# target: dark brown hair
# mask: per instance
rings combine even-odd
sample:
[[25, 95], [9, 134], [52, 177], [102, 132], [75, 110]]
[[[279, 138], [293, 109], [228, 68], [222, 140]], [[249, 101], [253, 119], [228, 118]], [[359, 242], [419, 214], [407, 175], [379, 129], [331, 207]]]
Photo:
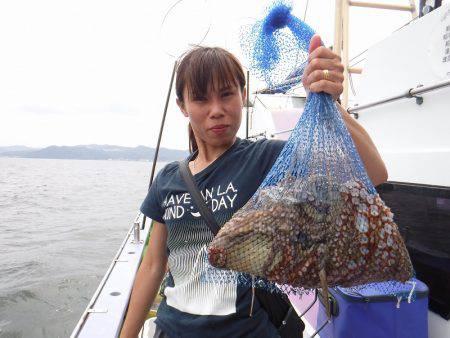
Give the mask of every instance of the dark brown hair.
[[[245, 87], [245, 76], [241, 65], [237, 58], [232, 54], [224, 49], [219, 47], [202, 47], [198, 46], [186, 53], [182, 58], [178, 65], [175, 85], [177, 98], [180, 102], [184, 102], [183, 91], [186, 86], [189, 97], [205, 96], [210, 88], [213, 90], [219, 90], [223, 88], [238, 86], [243, 91]], [[191, 153], [195, 152], [198, 148], [191, 125], [189, 123], [189, 148]]]

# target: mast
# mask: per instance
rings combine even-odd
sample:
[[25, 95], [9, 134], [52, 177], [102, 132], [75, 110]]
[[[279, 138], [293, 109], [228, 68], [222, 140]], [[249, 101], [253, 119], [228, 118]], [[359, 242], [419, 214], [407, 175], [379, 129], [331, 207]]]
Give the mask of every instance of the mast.
[[[350, 68], [349, 63], [349, 12], [350, 6], [389, 10], [406, 11], [411, 12], [412, 17], [413, 19], [418, 16], [414, 0], [408, 0], [410, 5], [397, 5], [386, 3], [363, 2], [359, 1], [343, 0], [335, 0], [335, 31], [333, 49], [334, 52], [341, 57], [344, 68], [344, 78], [342, 100], [342, 104], [344, 108], [348, 108], [348, 98], [349, 78], [350, 74], [361, 74], [363, 69], [357, 68]], [[439, 2], [442, 0], [434, 0]]]

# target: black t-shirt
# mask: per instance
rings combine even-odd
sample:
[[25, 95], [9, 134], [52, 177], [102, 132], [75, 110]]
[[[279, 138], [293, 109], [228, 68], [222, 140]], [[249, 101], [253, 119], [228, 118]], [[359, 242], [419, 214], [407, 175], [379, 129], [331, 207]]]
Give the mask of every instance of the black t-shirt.
[[[177, 161], [165, 166], [158, 174], [150, 190], [141, 207], [141, 211], [150, 218], [166, 225], [168, 232], [167, 244], [169, 255], [168, 261], [171, 277], [165, 291], [165, 297], [158, 309], [156, 324], [172, 338], [181, 337], [277, 337], [278, 333], [255, 298], [250, 318], [252, 294], [250, 289], [237, 284], [233, 278], [233, 272], [217, 269], [211, 266], [207, 259], [207, 247], [214, 236], [200, 215], [180, 175]], [[284, 145], [284, 141], [264, 140], [253, 142], [239, 139], [216, 160], [206, 168], [194, 176], [197, 185], [220, 226], [227, 222], [237, 210], [247, 202], [257, 189], [272, 166]], [[223, 282], [212, 282], [204, 277], [212, 275]]]

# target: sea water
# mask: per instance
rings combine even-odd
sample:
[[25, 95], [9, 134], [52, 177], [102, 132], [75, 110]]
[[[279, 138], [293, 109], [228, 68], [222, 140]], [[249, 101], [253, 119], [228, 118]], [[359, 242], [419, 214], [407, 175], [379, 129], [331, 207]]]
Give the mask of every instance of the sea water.
[[39, 337], [52, 338], [69, 336], [87, 305], [129, 229], [147, 192], [151, 166], [151, 162], [0, 158], [0, 337]]

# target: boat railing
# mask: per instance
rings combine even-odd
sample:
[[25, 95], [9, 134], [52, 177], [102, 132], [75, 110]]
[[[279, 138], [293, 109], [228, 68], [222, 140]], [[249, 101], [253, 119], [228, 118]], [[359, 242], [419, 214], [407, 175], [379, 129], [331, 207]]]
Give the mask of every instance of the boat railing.
[[79, 321], [73, 331], [70, 337], [75, 338], [87, 337], [91, 338], [102, 337], [116, 337], [119, 335], [128, 304], [136, 273], [139, 267], [145, 245], [145, 240], [148, 236], [152, 222], [147, 222], [147, 225], [142, 228], [143, 220], [143, 216], [139, 213], [136, 217], [126, 236], [94, 294], [88, 304]]
[[415, 98], [418, 105], [423, 103], [423, 99], [420, 95], [436, 90], [444, 88], [450, 86], [450, 80], [445, 80], [435, 84], [427, 86], [420, 85], [415, 88], [410, 88], [405, 92], [379, 100], [368, 103], [361, 105], [356, 105], [353, 107], [346, 109], [349, 113], [353, 114], [359, 111], [377, 106], [399, 100], [405, 98]]
[[137, 244], [141, 243], [140, 237], [141, 223], [143, 224], [143, 222], [141, 222], [142, 216], [143, 215], [139, 212], [134, 221], [133, 226], [133, 243]]
[[[402, 99], [407, 98], [411, 99], [414, 98], [417, 104], [421, 105], [424, 99], [421, 95], [437, 90], [445, 88], [450, 86], [450, 80], [445, 80], [435, 84], [427, 86], [420, 85], [414, 88], [410, 88], [400, 94], [395, 95], [382, 99], [367, 103], [361, 105], [357, 104], [354, 106], [347, 109], [347, 112], [352, 115], [357, 119], [359, 118], [358, 112], [365, 109], [371, 108]], [[272, 134], [271, 135], [272, 138], [280, 134], [288, 133], [294, 131], [292, 129], [280, 131]]]

